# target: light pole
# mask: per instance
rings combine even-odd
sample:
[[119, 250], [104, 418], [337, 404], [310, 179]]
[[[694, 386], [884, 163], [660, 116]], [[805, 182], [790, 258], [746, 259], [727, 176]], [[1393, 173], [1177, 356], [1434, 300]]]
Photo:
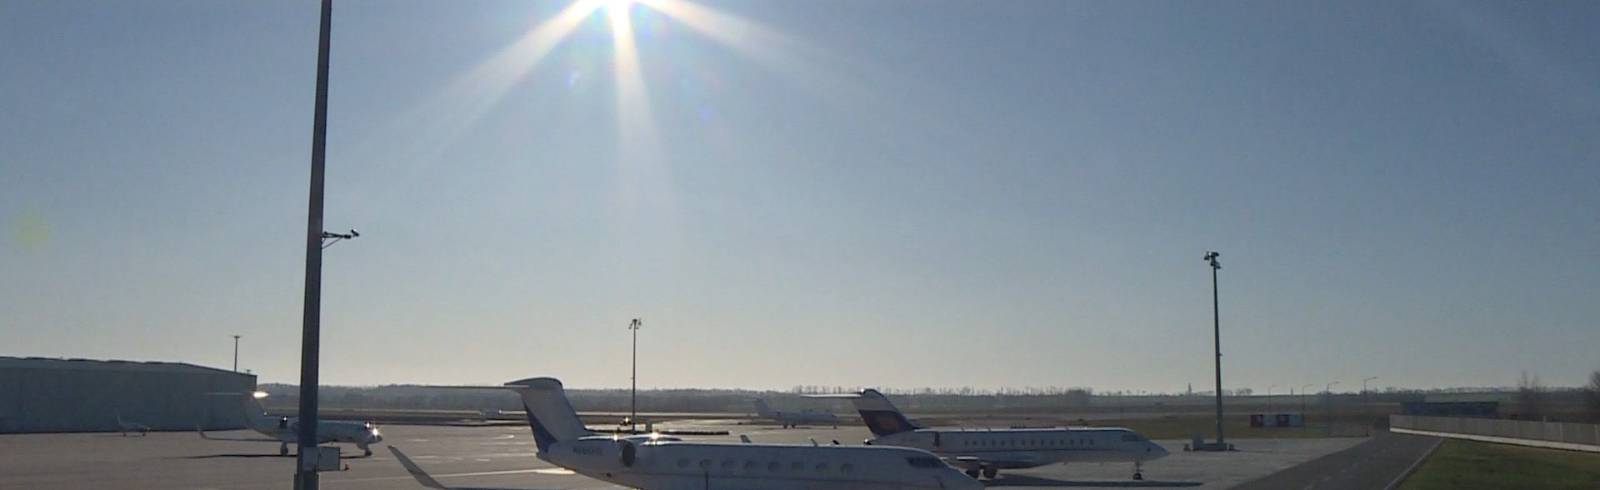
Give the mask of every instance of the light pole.
[[1300, 387], [1301, 417], [1303, 431], [1308, 426], [1306, 417], [1307, 415], [1307, 407], [1306, 403], [1307, 395], [1307, 390], [1314, 385], [1312, 384], [1305, 384]]
[[630, 433], [637, 433], [636, 427], [637, 417], [637, 335], [642, 323], [638, 318], [631, 320], [628, 328], [632, 333], [632, 343], [633, 347], [632, 362], [632, 369], [630, 380], [632, 385], [631, 390], [630, 428]]
[[238, 373], [238, 350], [239, 342], [241, 335], [236, 334], [232, 335], [234, 352], [233, 353], [233, 371]]
[[1326, 398], [1325, 403], [1325, 411], [1327, 419], [1327, 425], [1326, 427], [1327, 435], [1331, 437], [1333, 432], [1333, 417], [1332, 413], [1333, 397], [1331, 390], [1332, 386], [1339, 384], [1339, 381], [1332, 381], [1326, 384], [1325, 389], [1323, 393]]
[[1217, 444], [1219, 448], [1226, 448], [1223, 429], [1223, 401], [1220, 341], [1220, 317], [1218, 293], [1217, 272], [1220, 268], [1219, 253], [1214, 251], [1207, 251], [1204, 257], [1212, 269], [1213, 275], [1214, 336], [1215, 359], [1216, 401], [1215, 399], [1217, 418], [1216, 422]]
[[1267, 405], [1266, 416], [1272, 416], [1272, 389], [1275, 388], [1275, 385], [1270, 385], [1267, 389]]
[[298, 449], [294, 488], [298, 490], [317, 490], [320, 485], [317, 472], [318, 379], [320, 340], [320, 297], [322, 254], [324, 235], [323, 220], [329, 61], [332, 0], [321, 1], [315, 97], [306, 245], [306, 267], [304, 292], [298, 432]]
[[[1362, 389], [1361, 393], [1362, 397], [1362, 414], [1370, 418], [1371, 414], [1367, 383], [1370, 381], [1378, 379], [1380, 377], [1374, 376], [1362, 379]], [[1371, 419], [1362, 424], [1365, 426], [1366, 434], [1370, 436], [1370, 430], [1372, 423]]]

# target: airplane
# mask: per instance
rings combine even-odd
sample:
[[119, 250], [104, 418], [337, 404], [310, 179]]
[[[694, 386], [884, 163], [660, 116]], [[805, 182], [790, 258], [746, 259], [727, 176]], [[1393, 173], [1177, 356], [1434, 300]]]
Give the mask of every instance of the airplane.
[[811, 410], [805, 410], [798, 412], [773, 411], [765, 400], [758, 398], [753, 401], [758, 414], [761, 418], [770, 419], [780, 424], [784, 428], [795, 428], [802, 424], [813, 425], [831, 425], [836, 429], [839, 423], [839, 419], [834, 413]]
[[[929, 451], [885, 446], [825, 446], [685, 441], [656, 434], [629, 436], [594, 434], [582, 424], [566, 396], [560, 380], [542, 377], [514, 381], [498, 387], [517, 391], [524, 404], [537, 449], [537, 458], [581, 475], [614, 484], [646, 490], [681, 490], [715, 488], [736, 488], [754, 490], [796, 490], [821, 488], [853, 490], [926, 489], [979, 490], [982, 484], [949, 466]], [[453, 490], [434, 479], [395, 446], [388, 446], [404, 468], [423, 486], [434, 489]]]
[[1124, 428], [1025, 428], [1003, 429], [971, 428], [936, 429], [923, 427], [910, 421], [881, 392], [867, 388], [856, 395], [812, 395], [821, 398], [850, 398], [875, 438], [864, 442], [870, 445], [887, 445], [923, 449], [944, 457], [973, 477], [995, 478], [1001, 469], [1021, 469], [1068, 462], [1132, 462], [1134, 466], [1133, 480], [1142, 480], [1141, 463], [1167, 456], [1168, 451], [1134, 431]]
[[129, 432], [137, 432], [142, 436], [147, 436], [149, 431], [151, 430], [149, 426], [138, 422], [125, 422], [120, 415], [120, 411], [114, 411], [115, 419], [121, 433], [123, 437], [127, 437]]
[[[265, 410], [257, 400], [266, 396], [266, 392], [256, 392], [247, 396], [243, 393], [208, 393], [209, 395], [230, 396], [238, 396], [243, 400], [242, 407], [247, 427], [268, 438], [227, 438], [211, 437], [202, 429], [197, 426], [197, 430], [202, 439], [265, 442], [280, 442], [279, 456], [288, 456], [288, 446], [298, 442], [298, 417], [274, 417], [266, 414]], [[384, 440], [378, 427], [370, 422], [331, 420], [319, 420], [317, 426], [318, 444], [331, 443], [351, 443], [363, 450], [364, 456], [372, 456], [370, 445]]]

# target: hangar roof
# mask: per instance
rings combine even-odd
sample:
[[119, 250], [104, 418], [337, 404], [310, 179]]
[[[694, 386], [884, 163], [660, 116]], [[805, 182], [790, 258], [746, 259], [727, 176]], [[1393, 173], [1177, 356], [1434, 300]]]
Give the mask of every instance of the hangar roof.
[[34, 357], [16, 357], [0, 356], [0, 369], [49, 369], [72, 370], [99, 370], [212, 374], [221, 374], [245, 376], [255, 376], [250, 374], [178, 362], [142, 361], [78, 359]]

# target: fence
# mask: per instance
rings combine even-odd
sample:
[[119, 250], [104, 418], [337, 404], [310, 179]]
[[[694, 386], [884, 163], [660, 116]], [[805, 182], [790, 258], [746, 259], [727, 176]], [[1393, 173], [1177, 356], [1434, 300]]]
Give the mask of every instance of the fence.
[[1586, 424], [1474, 418], [1390, 415], [1391, 431], [1406, 433], [1424, 433], [1430, 435], [1534, 446], [1590, 451], [1600, 451], [1600, 425]]

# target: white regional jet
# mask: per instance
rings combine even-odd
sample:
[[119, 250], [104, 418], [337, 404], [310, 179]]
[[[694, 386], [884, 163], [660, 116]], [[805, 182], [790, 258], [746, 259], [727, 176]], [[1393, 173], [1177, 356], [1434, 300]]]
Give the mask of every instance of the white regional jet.
[[788, 412], [772, 410], [765, 400], [760, 398], [753, 400], [759, 417], [772, 420], [787, 428], [797, 427], [802, 424], [815, 425], [830, 425], [837, 429], [840, 420], [834, 413], [810, 410], [805, 410], [798, 412]]
[[[946, 465], [936, 456], [923, 450], [877, 446], [826, 446], [693, 442], [655, 435], [628, 436], [598, 435], [587, 430], [568, 401], [561, 383], [554, 378], [532, 378], [508, 383], [500, 388], [514, 389], [522, 398], [536, 444], [538, 458], [588, 477], [632, 488], [649, 490], [710, 489], [787, 490], [832, 489], [887, 490], [929, 489], [978, 490], [983, 484]], [[397, 448], [389, 446], [399, 461], [425, 487], [450, 490], [427, 474]]]
[[[197, 427], [200, 436], [205, 439], [215, 440], [280, 442], [280, 455], [288, 455], [288, 447], [298, 441], [298, 417], [275, 417], [268, 415], [257, 400], [266, 396], [266, 392], [256, 392], [252, 394], [236, 393], [211, 393], [209, 395], [236, 396], [242, 399], [242, 407], [247, 427], [269, 438], [266, 439], [213, 438]], [[317, 426], [318, 444], [333, 443], [351, 443], [362, 449], [365, 456], [372, 455], [370, 445], [384, 440], [378, 427], [370, 422], [331, 420], [319, 420]]]
[[1134, 466], [1133, 480], [1142, 480], [1141, 463], [1169, 455], [1165, 449], [1132, 430], [1124, 428], [1051, 428], [983, 429], [965, 428], [943, 429], [924, 428], [912, 423], [882, 393], [868, 388], [857, 395], [819, 395], [815, 397], [844, 397], [851, 398], [866, 425], [876, 438], [865, 442], [870, 445], [886, 445], [923, 449], [940, 455], [965, 470], [968, 476], [994, 478], [1000, 469], [1017, 469], [1072, 462], [1132, 462]]

